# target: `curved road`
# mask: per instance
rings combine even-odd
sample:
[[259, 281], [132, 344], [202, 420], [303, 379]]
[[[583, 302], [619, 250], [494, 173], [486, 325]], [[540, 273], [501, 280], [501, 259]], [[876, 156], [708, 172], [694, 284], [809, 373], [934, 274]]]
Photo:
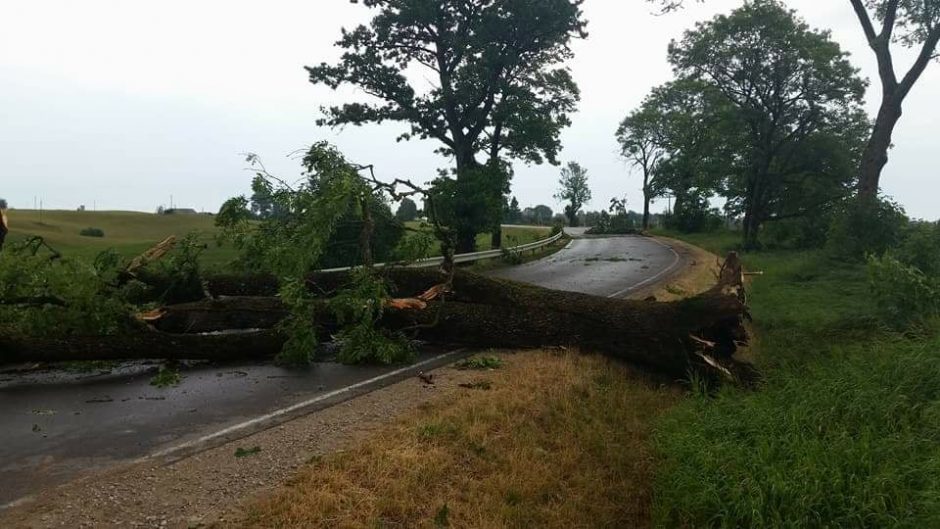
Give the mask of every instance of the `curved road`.
[[546, 258], [519, 266], [492, 272], [493, 276], [534, 284], [548, 288], [611, 297], [626, 297], [665, 278], [680, 266], [681, 260], [678, 254], [670, 247], [654, 238], [637, 236], [591, 237], [582, 238], [584, 230], [568, 229], [569, 234], [576, 237], [566, 248]]
[[[0, 509], [42, 489], [67, 481], [88, 470], [155, 454], [178, 458], [206, 445], [233, 439], [408, 377], [456, 361], [461, 353], [424, 353], [418, 364], [404, 368], [386, 367], [352, 367], [323, 362], [306, 369], [288, 369], [270, 364], [197, 365], [184, 370], [181, 385], [161, 390], [148, 384], [156, 366], [137, 363], [85, 374], [56, 371], [25, 374], [0, 372]], [[659, 281], [680, 265], [675, 251], [653, 239], [639, 237], [575, 238], [568, 247], [551, 256], [522, 266], [494, 271], [492, 275], [559, 289], [613, 297], [625, 296]]]

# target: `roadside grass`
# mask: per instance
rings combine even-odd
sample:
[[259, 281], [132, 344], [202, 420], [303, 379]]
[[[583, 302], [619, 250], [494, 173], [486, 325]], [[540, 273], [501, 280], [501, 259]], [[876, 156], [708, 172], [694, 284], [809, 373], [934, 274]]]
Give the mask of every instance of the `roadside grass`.
[[663, 388], [607, 358], [564, 352], [541, 351], [501, 355], [504, 366], [473, 382], [488, 391], [460, 388], [444, 392], [418, 411], [401, 418], [347, 452], [315, 458], [284, 487], [248, 506], [244, 519], [232, 523], [235, 527], [351, 527], [611, 527], [640, 527], [649, 526], [652, 459], [649, 449], [650, 424], [680, 397], [674, 388]]
[[[770, 251], [743, 255], [747, 269], [765, 273], [755, 278], [749, 290], [757, 340], [756, 359], [767, 380], [757, 392], [723, 388], [712, 396], [693, 396], [665, 414], [656, 427], [654, 446], [658, 461], [655, 484], [654, 517], [657, 527], [767, 528], [772, 527], [940, 527], [940, 337], [937, 324], [908, 335], [893, 332], [881, 323], [875, 303], [871, 299], [864, 267], [835, 262], [818, 252]], [[733, 236], [723, 233], [681, 238], [720, 254], [729, 249]]]

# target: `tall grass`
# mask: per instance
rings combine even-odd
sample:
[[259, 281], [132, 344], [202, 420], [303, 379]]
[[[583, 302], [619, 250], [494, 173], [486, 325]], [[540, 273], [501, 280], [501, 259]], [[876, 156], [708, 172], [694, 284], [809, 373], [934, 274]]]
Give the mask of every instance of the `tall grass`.
[[[765, 271], [750, 287], [757, 340], [757, 361], [767, 377], [765, 386], [753, 392], [724, 388], [714, 396], [694, 396], [667, 414], [657, 426], [654, 443], [660, 463], [655, 484], [654, 515], [658, 527], [846, 527], [940, 527], [940, 338], [932, 329], [913, 336], [897, 334], [881, 323], [861, 266], [840, 264], [817, 253], [776, 251], [744, 256], [749, 269]], [[726, 243], [726, 236], [700, 237], [699, 243], [716, 250]]]

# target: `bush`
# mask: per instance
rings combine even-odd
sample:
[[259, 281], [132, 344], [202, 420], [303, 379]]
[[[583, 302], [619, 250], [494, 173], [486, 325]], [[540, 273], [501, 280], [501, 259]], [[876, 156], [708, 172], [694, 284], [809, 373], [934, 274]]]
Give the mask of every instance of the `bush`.
[[770, 247], [782, 247], [799, 249], [820, 248], [825, 246], [829, 230], [832, 223], [831, 211], [820, 214], [806, 217], [789, 219], [767, 223], [764, 233], [766, 241]]
[[868, 270], [871, 287], [879, 306], [883, 310], [888, 321], [901, 325], [925, 319], [940, 313], [940, 286], [937, 281], [926, 276], [919, 268], [903, 263], [890, 255], [868, 257]]
[[911, 222], [904, 231], [903, 240], [896, 251], [896, 257], [905, 264], [916, 267], [926, 275], [935, 279], [940, 278], [940, 223], [920, 222]]
[[709, 202], [707, 197], [696, 195], [687, 196], [686, 201], [677, 205], [674, 213], [664, 216], [664, 223], [667, 228], [677, 230], [683, 233], [692, 233], [711, 232], [721, 228], [724, 222], [723, 218], [718, 210], [709, 207]]
[[835, 213], [829, 231], [826, 248], [832, 256], [847, 260], [862, 261], [868, 254], [881, 255], [889, 249], [897, 246], [901, 241], [904, 229], [908, 225], [908, 220], [902, 207], [890, 199], [884, 198], [871, 202], [848, 201]]
[[90, 237], [101, 238], [105, 237], [105, 234], [103, 230], [99, 228], [90, 227], [84, 229], [80, 231], [80, 236]]

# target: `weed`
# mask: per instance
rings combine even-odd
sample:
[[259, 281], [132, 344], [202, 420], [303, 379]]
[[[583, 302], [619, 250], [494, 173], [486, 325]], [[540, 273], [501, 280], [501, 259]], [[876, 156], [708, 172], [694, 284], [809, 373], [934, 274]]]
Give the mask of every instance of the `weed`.
[[686, 292], [682, 289], [673, 285], [667, 285], [665, 288], [666, 291], [671, 294], [677, 296], [682, 296], [686, 294]]
[[460, 388], [461, 387], [469, 389], [484, 390], [491, 390], [492, 386], [491, 382], [482, 380], [466, 383], [460, 384]]
[[165, 388], [178, 386], [182, 379], [182, 375], [175, 366], [161, 365], [156, 375], [154, 375], [150, 381], [150, 385], [160, 388]]
[[449, 517], [449, 508], [447, 504], [445, 504], [438, 510], [434, 518], [434, 523], [435, 527], [440, 529], [445, 528], [450, 526]]
[[456, 368], [463, 370], [492, 370], [501, 368], [503, 365], [503, 361], [499, 357], [493, 356], [480, 356], [476, 357], [470, 358], [461, 361], [456, 364]]
[[426, 439], [431, 439], [440, 437], [451, 436], [457, 432], [457, 427], [453, 424], [445, 422], [435, 422], [433, 423], [428, 423], [419, 427], [418, 432], [419, 437]]
[[235, 450], [234, 454], [236, 458], [242, 458], [255, 455], [261, 452], [261, 446], [255, 446], [250, 448], [245, 448], [239, 447]]

